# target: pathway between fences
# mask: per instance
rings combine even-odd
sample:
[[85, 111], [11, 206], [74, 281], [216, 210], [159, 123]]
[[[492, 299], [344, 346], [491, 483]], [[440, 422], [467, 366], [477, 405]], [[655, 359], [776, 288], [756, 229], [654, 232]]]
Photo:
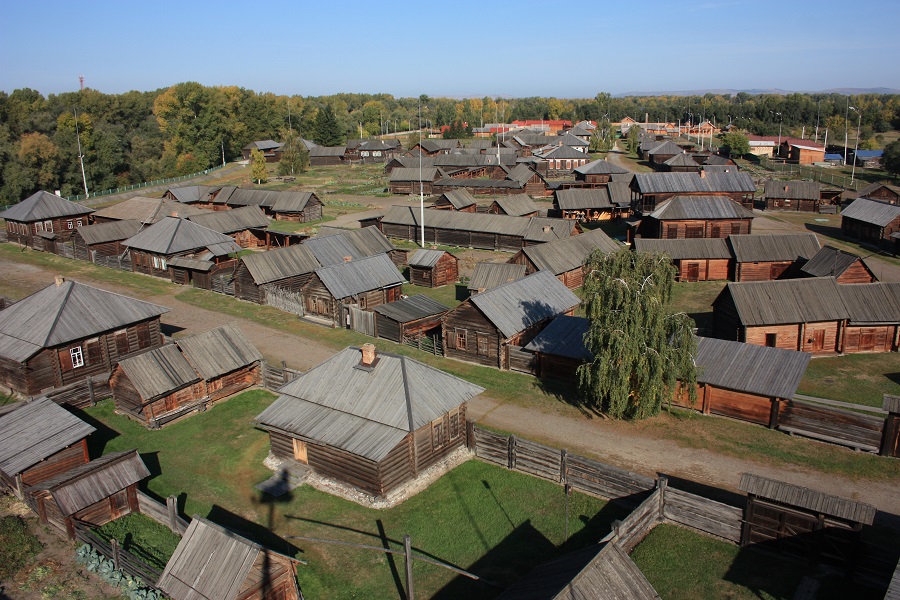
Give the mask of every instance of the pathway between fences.
[[115, 568], [142, 580], [145, 587], [154, 588], [162, 572], [156, 568], [149, 565], [143, 560], [131, 552], [122, 549], [116, 539], [107, 542], [91, 531], [88, 525], [77, 521], [74, 528], [75, 537], [78, 541], [91, 546], [94, 550], [112, 560]]

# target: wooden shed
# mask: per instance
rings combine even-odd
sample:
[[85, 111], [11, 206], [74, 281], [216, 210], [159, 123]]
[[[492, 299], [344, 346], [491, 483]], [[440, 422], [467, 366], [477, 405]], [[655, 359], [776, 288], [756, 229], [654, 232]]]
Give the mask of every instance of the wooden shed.
[[466, 190], [453, 190], [444, 192], [437, 197], [430, 208], [434, 209], [473, 213], [477, 212], [477, 204], [475, 198]]
[[368, 344], [361, 348], [349, 347], [281, 388], [281, 396], [256, 418], [258, 426], [269, 432], [272, 452], [277, 458], [305, 463], [317, 474], [357, 488], [373, 496], [382, 497], [413, 480], [423, 471], [466, 444], [466, 403], [484, 389], [404, 356], [376, 352], [374, 345]]
[[317, 146], [309, 150], [309, 162], [310, 166], [317, 166], [338, 165], [344, 163], [347, 150], [346, 146], [337, 146], [333, 147]]
[[752, 210], [756, 186], [751, 177], [746, 173], [736, 171], [732, 172], [714, 172], [702, 171], [698, 173], [657, 172], [651, 173], [635, 173], [631, 183], [633, 194], [632, 210], [639, 213], [650, 213], [662, 202], [677, 195], [726, 196]]
[[877, 509], [870, 505], [752, 474], [743, 473], [738, 488], [749, 495], [744, 511], [740, 545], [744, 547], [760, 544], [768, 549], [797, 557], [811, 564], [823, 563], [844, 569], [851, 573], [855, 570], [859, 557], [863, 554], [861, 532], [864, 525], [873, 525]]
[[636, 238], [633, 242], [634, 251], [662, 254], [669, 256], [676, 268], [676, 281], [685, 281], [690, 282], [720, 280], [725, 280], [729, 278], [731, 259], [731, 253], [725, 239], [719, 238], [670, 239]]
[[0, 312], [0, 384], [26, 396], [36, 395], [43, 391], [84, 380], [88, 376], [109, 372], [118, 360], [144, 350], [160, 346], [162, 342], [159, 318], [170, 309], [57, 277], [56, 282]]
[[642, 237], [673, 239], [694, 238], [722, 238], [738, 234], [750, 234], [754, 216], [752, 211], [725, 196], [693, 196], [674, 196], [658, 204], [654, 211], [642, 218], [637, 230]]
[[892, 204], [885, 202], [860, 197], [855, 200], [841, 212], [842, 221], [841, 226], [844, 235], [880, 245], [890, 245], [892, 235], [900, 231], [900, 205]]
[[388, 188], [391, 194], [424, 194], [431, 195], [434, 191], [433, 183], [442, 177], [437, 167], [420, 168], [408, 167], [399, 167], [393, 169], [388, 177]]
[[297, 244], [286, 247], [271, 250], [261, 253], [253, 253], [241, 256], [233, 277], [235, 294], [237, 298], [260, 304], [268, 304], [267, 297], [287, 293], [296, 296], [295, 301], [299, 302], [299, 293], [303, 286], [308, 283], [317, 268], [321, 266], [313, 254], [311, 248], [305, 244]]
[[[584, 189], [560, 189], [554, 192], [553, 208], [561, 213], [562, 218], [575, 219], [579, 221], [595, 221], [610, 220], [629, 213], [629, 207], [626, 202], [620, 203], [614, 200], [610, 195], [611, 189], [607, 186]], [[630, 194], [626, 200], [630, 201]]]
[[138, 454], [137, 449], [107, 454], [90, 462], [72, 468], [30, 487], [26, 492], [31, 496], [41, 523], [51, 525], [65, 532], [70, 539], [75, 539], [75, 521], [98, 527], [128, 514], [140, 512], [137, 495], [137, 484], [151, 474]]
[[37, 484], [89, 461], [87, 437], [96, 430], [70, 412], [45, 397], [36, 400], [15, 405], [12, 409], [0, 414], [0, 482], [21, 499], [26, 499], [26, 488]]
[[155, 586], [173, 600], [300, 600], [302, 596], [296, 580], [295, 567], [297, 560], [259, 545], [225, 528], [195, 514]]
[[442, 327], [445, 356], [484, 365], [533, 373], [533, 355], [521, 349], [556, 316], [562, 314], [572, 314], [581, 301], [550, 272], [540, 271], [522, 279], [499, 286], [470, 297], [444, 316]]
[[301, 290], [305, 305], [305, 315], [323, 318], [332, 323], [332, 327], [348, 325], [346, 312], [351, 304], [363, 311], [370, 311], [376, 306], [399, 300], [402, 292], [402, 284], [407, 282], [386, 254], [380, 254], [370, 257], [319, 268]]
[[208, 211], [204, 214], [200, 214], [187, 217], [188, 220], [209, 229], [230, 236], [242, 249], [265, 247], [267, 241], [266, 232], [269, 222], [261, 208], [257, 206], [243, 206], [232, 210], [222, 211]]
[[900, 203], [900, 186], [884, 181], [877, 183], [873, 183], [858, 191], [858, 197], [868, 198], [867, 199], [883, 201], [892, 204], [896, 204]]
[[560, 315], [553, 319], [524, 349], [535, 355], [535, 373], [538, 377], [573, 382], [577, 381], [577, 370], [580, 365], [591, 360], [591, 353], [585, 348], [584, 337], [589, 328], [589, 321], [582, 317]]
[[144, 224], [152, 224], [168, 216], [173, 216], [185, 218], [194, 215], [208, 213], [208, 210], [167, 198], [153, 198], [136, 196], [96, 211], [90, 216], [92, 223], [98, 224], [116, 221], [136, 220]]
[[458, 282], [459, 278], [458, 258], [449, 252], [429, 249], [419, 249], [413, 253], [408, 262], [410, 283], [420, 286], [434, 288], [440, 287]]
[[[88, 217], [94, 210], [44, 191], [38, 191], [0, 213], [0, 217], [6, 221], [7, 240], [26, 246], [35, 246], [35, 237], [41, 234], [54, 234], [56, 240], [67, 241], [78, 227], [88, 224]], [[42, 243], [37, 249], [43, 249]]]
[[468, 291], [471, 296], [510, 282], [521, 279], [526, 276], [526, 265], [522, 264], [506, 263], [480, 262], [475, 265], [468, 287]]
[[576, 289], [582, 285], [584, 278], [584, 262], [596, 249], [606, 254], [615, 252], [622, 248], [620, 244], [608, 236], [600, 228], [577, 236], [533, 246], [527, 246], [514, 255], [510, 262], [517, 264], [524, 264], [528, 275], [538, 271], [547, 271], [555, 276], [570, 289]]
[[765, 182], [763, 201], [766, 209], [775, 209], [814, 212], [818, 212], [821, 196], [821, 184], [816, 181], [787, 181], [769, 180]]
[[296, 222], [307, 222], [322, 219], [323, 215], [323, 201], [313, 192], [282, 192], [271, 208], [271, 212], [276, 220]]
[[855, 254], [826, 245], [805, 264], [801, 267], [800, 272], [803, 276], [816, 277], [834, 277], [841, 284], [853, 284], [872, 283], [878, 280], [863, 258]]
[[799, 276], [799, 269], [817, 254], [821, 248], [818, 238], [814, 233], [798, 234], [730, 235], [727, 239], [734, 261], [733, 280], [738, 282], [753, 281], [766, 281]]
[[422, 294], [419, 294], [375, 307], [375, 327], [376, 337], [387, 339], [399, 343], [417, 340], [422, 337], [434, 334], [440, 335], [441, 319], [450, 308]]
[[539, 211], [537, 206], [532, 198], [526, 194], [516, 194], [495, 199], [490, 205], [488, 209], [488, 213], [522, 217], [531, 217], [538, 216]]
[[355, 260], [366, 258], [380, 254], [387, 254], [393, 263], [399, 267], [407, 263], [407, 251], [395, 247], [379, 229], [370, 227], [359, 229], [344, 229], [333, 227], [320, 227], [316, 236], [308, 239], [303, 242], [312, 252], [314, 256], [323, 267], [344, 262], [349, 258]]
[[663, 165], [667, 161], [676, 156], [684, 154], [684, 149], [673, 141], [669, 140], [662, 140], [644, 153], [644, 157], [650, 164], [650, 166], [657, 170], [667, 170]]
[[124, 256], [129, 250], [121, 243], [136, 234], [144, 226], [139, 220], [119, 220], [78, 227], [72, 237], [73, 249], [75, 258], [92, 262], [104, 262], [112, 258], [117, 259]]
[[574, 169], [575, 180], [587, 184], [605, 184], [611, 181], [613, 175], [626, 174], [630, 172], [605, 160], [596, 160]]
[[887, 282], [865, 284], [839, 285], [838, 290], [849, 317], [841, 334], [840, 352], [846, 353], [867, 352], [890, 352], [900, 350], [900, 283]]

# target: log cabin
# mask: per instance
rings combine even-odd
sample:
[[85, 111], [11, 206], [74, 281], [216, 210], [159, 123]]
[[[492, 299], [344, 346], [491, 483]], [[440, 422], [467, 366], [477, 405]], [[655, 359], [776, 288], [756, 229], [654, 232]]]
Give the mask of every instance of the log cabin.
[[7, 239], [11, 242], [44, 250], [43, 239], [64, 242], [69, 240], [75, 229], [88, 224], [89, 216], [94, 210], [77, 203], [71, 202], [59, 196], [43, 191], [38, 191], [0, 213], [0, 217], [6, 221]]
[[315, 270], [321, 266], [307, 244], [296, 244], [287, 247], [274, 249], [261, 253], [251, 253], [241, 257], [233, 275], [235, 295], [239, 299], [267, 305], [267, 293], [275, 293], [274, 288], [293, 294], [298, 295], [303, 286], [310, 280]]
[[76, 259], [92, 262], [109, 258], [124, 257], [129, 250], [122, 243], [137, 233], [143, 228], [143, 224], [137, 220], [117, 220], [79, 227], [72, 236], [73, 251]]
[[273, 163], [278, 162], [281, 158], [281, 154], [284, 143], [276, 142], [272, 140], [252, 141], [242, 148], [242, 154], [243, 160], [250, 160], [252, 156], [252, 151], [257, 150], [263, 154], [266, 163]]
[[309, 150], [309, 162], [310, 166], [322, 166], [343, 164], [346, 159], [347, 150], [346, 146], [327, 147], [325, 146], [317, 146]]
[[0, 415], [0, 486], [4, 485], [20, 499], [26, 499], [26, 488], [35, 485], [70, 469], [89, 462], [87, 438], [96, 429], [44, 396], [31, 402], [17, 403]]
[[841, 334], [840, 351], [844, 353], [871, 352], [896, 352], [900, 346], [900, 283], [879, 282], [879, 283], [839, 285], [839, 294], [850, 316]]
[[224, 187], [218, 186], [211, 186], [194, 185], [167, 189], [163, 194], [163, 198], [186, 204], [193, 205], [199, 208], [214, 209], [221, 209], [225, 207], [214, 207], [214, 199]]
[[855, 200], [841, 212], [841, 228], [844, 235], [878, 245], [890, 245], [892, 235], [900, 231], [900, 205], [891, 204], [884, 202], [860, 197]]
[[765, 184], [763, 201], [766, 209], [775, 209], [811, 212], [818, 212], [821, 196], [821, 184], [816, 181], [787, 181], [767, 180]]
[[433, 288], [441, 287], [459, 282], [459, 259], [449, 252], [429, 249], [419, 249], [412, 254], [408, 262], [410, 284]]
[[570, 175], [574, 169], [585, 166], [591, 160], [587, 153], [568, 145], [562, 144], [543, 148], [535, 151], [532, 155], [543, 163], [546, 162], [546, 170], [539, 165], [539, 170], [546, 173], [547, 177], [562, 177]]
[[530, 275], [538, 271], [547, 271], [556, 277], [568, 288], [573, 290], [581, 287], [584, 279], [583, 265], [587, 258], [596, 250], [606, 254], [613, 253], [622, 248], [620, 244], [608, 236], [600, 228], [580, 235], [569, 238], [523, 248], [510, 259], [510, 263], [526, 265], [526, 274]]
[[819, 250], [809, 261], [800, 268], [800, 275], [808, 277], [834, 277], [839, 284], [860, 284], [877, 282], [877, 278], [867, 264], [864, 259], [855, 254], [826, 245]]
[[438, 181], [441, 177], [439, 169], [435, 167], [417, 168], [418, 167], [404, 168], [393, 168], [388, 177], [388, 188], [391, 194], [423, 194], [430, 195], [434, 193], [434, 182]]
[[578, 381], [577, 369], [582, 364], [591, 360], [591, 353], [585, 348], [584, 337], [589, 328], [589, 321], [583, 317], [561, 315], [556, 317], [532, 340], [523, 348], [535, 355], [536, 368], [535, 373], [538, 377], [566, 381], [573, 383]]
[[306, 316], [323, 319], [332, 325], [342, 327], [348, 324], [349, 315], [345, 310], [351, 305], [355, 305], [359, 310], [370, 311], [376, 306], [399, 300], [402, 293], [402, 284], [407, 282], [386, 254], [380, 254], [370, 257], [318, 268], [301, 290]]
[[121, 358], [162, 345], [159, 318], [170, 309], [57, 277], [55, 283], [16, 303], [0, 312], [0, 384], [25, 396], [32, 396], [47, 390], [84, 380], [88, 376], [109, 372]]
[[521, 264], [484, 262], [479, 262], [475, 266], [467, 288], [470, 295], [474, 295], [510, 282], [519, 280], [526, 276], [526, 265]]
[[568, 288], [549, 272], [540, 271], [522, 279], [487, 290], [471, 297], [445, 315], [442, 324], [444, 356], [504, 370], [532, 371], [531, 355], [521, 349], [555, 317], [561, 314], [572, 314], [581, 301]]
[[41, 523], [53, 526], [66, 533], [69, 539], [75, 540], [75, 522], [85, 523], [92, 527], [98, 527], [129, 514], [140, 512], [137, 494], [138, 483], [151, 474], [138, 454], [137, 450], [127, 450], [106, 455], [58, 474], [28, 488], [27, 492], [31, 497]]
[[732, 279], [739, 282], [748, 281], [764, 281], [795, 277], [799, 275], [799, 269], [817, 254], [821, 249], [817, 236], [813, 233], [799, 234], [729, 235], [727, 239], [734, 260], [733, 264], [734, 270]]
[[[452, 211], [425, 211], [425, 243], [494, 250], [517, 251], [526, 246], [565, 238], [581, 233], [581, 227], [573, 220], [536, 217], [513, 217], [480, 213], [475, 214]], [[385, 236], [413, 241], [421, 241], [421, 223], [419, 211], [409, 206], [392, 206], [378, 222], [378, 226]]]
[[[242, 248], [231, 237], [185, 219], [169, 217], [145, 228], [122, 243], [131, 251], [132, 271], [169, 279], [176, 283], [188, 285], [196, 281], [199, 287], [210, 289], [209, 284], [212, 277], [223, 274], [230, 277], [237, 262], [236, 258], [230, 255], [240, 252]], [[169, 268], [169, 262], [176, 257], [205, 261], [204, 270], [192, 268], [190, 263], [176, 269]]]
[[683, 152], [673, 156], [665, 161], [661, 164], [655, 167], [657, 170], [671, 172], [688, 172], [699, 173], [702, 167], [690, 154]]
[[595, 184], [602, 185], [608, 183], [612, 180], [612, 175], [622, 175], [630, 173], [627, 170], [602, 159], [599, 159], [586, 164], [573, 170], [576, 181], [585, 184]]
[[653, 147], [649, 149], [644, 153], [644, 157], [650, 164], [650, 166], [656, 170], [666, 170], [663, 165], [668, 160], [678, 155], [684, 154], [684, 149], [673, 141], [669, 140], [664, 140], [659, 142]]
[[482, 195], [511, 195], [524, 193], [533, 197], [543, 197], [552, 195], [551, 188], [545, 177], [527, 164], [521, 163], [511, 167], [504, 165], [503, 170], [506, 176], [501, 179], [491, 178], [476, 178], [446, 177], [435, 181], [432, 188], [438, 193], [450, 190], [466, 190], [473, 194]]
[[120, 361], [110, 376], [110, 386], [117, 410], [151, 428], [155, 428], [193, 410], [201, 410], [218, 401], [260, 383], [262, 356], [235, 325], [229, 324], [209, 331], [185, 337], [163, 347]]
[[670, 172], [636, 173], [631, 181], [632, 197], [632, 210], [637, 213], [650, 213], [663, 201], [677, 195], [705, 195], [726, 196], [752, 210], [756, 186], [750, 176], [746, 173], [736, 171], [732, 172], [714, 172], [702, 171], [698, 173], [674, 173]]
[[502, 197], [493, 201], [488, 208], [488, 213], [495, 214], [520, 217], [533, 217], [538, 216], [539, 211], [537, 206], [531, 197], [526, 194], [518, 194], [510, 196]]
[[674, 196], [656, 205], [656, 209], [642, 218], [636, 227], [637, 235], [643, 237], [673, 239], [714, 238], [725, 238], [732, 235], [750, 234], [754, 216], [752, 211], [724, 196]]
[[322, 267], [347, 261], [347, 257], [356, 260], [382, 254], [387, 254], [391, 260], [398, 268], [407, 263], [407, 252], [402, 249], [395, 248], [378, 228], [344, 229], [332, 227], [320, 227], [315, 237], [307, 239], [303, 242], [312, 252]]
[[440, 210], [447, 210], [472, 213], [477, 212], [477, 204], [475, 198], [466, 190], [453, 190], [444, 192], [439, 196], [435, 200], [430, 208]]
[[167, 198], [153, 198], [136, 196], [96, 211], [90, 216], [92, 223], [96, 224], [127, 220], [136, 220], [143, 224], [153, 224], [168, 216], [185, 218], [195, 215], [208, 213], [208, 210]]
[[696, 282], [701, 281], [728, 280], [731, 267], [732, 255], [724, 238], [668, 239], [636, 238], [633, 243], [634, 251], [665, 254], [671, 258], [676, 270], [676, 281]]
[[585, 189], [559, 189], [554, 192], [553, 208], [561, 213], [563, 218], [581, 221], [598, 221], [614, 219], [629, 213], [630, 193], [623, 199], [620, 195], [617, 199], [612, 195], [621, 187], [614, 182], [604, 186]]
[[362, 491], [368, 495], [383, 498], [414, 480], [425, 470], [466, 444], [466, 403], [485, 389], [404, 356], [376, 352], [375, 345], [367, 344], [361, 348], [349, 347], [281, 388], [281, 396], [256, 418], [257, 425], [269, 433], [272, 453], [276, 458], [304, 463], [316, 474]]
[[882, 182], [870, 184], [857, 192], [857, 197], [861, 197], [886, 202], [889, 204], [896, 204], [900, 203], [900, 186], [883, 181]]
[[399, 343], [417, 339], [435, 334], [440, 335], [441, 321], [442, 317], [450, 308], [422, 294], [418, 294], [389, 303], [374, 307], [376, 337], [387, 339]]
[[323, 201], [313, 192], [295, 192], [287, 193], [283, 192], [272, 206], [271, 213], [275, 220], [306, 223], [312, 221], [323, 219]]
[[205, 214], [193, 215], [187, 218], [187, 220], [230, 237], [243, 249], [265, 247], [267, 242], [266, 232], [269, 222], [262, 210], [257, 206], [245, 206], [225, 211], [209, 211]]
[[155, 586], [169, 598], [176, 600], [214, 599], [219, 600], [299, 600], [303, 597], [297, 584], [295, 569], [298, 560], [264, 547], [195, 514]]

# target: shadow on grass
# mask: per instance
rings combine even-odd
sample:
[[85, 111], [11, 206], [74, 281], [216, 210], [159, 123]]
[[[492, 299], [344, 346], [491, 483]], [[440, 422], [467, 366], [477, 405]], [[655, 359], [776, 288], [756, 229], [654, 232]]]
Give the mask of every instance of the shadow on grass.
[[107, 444], [113, 439], [119, 436], [121, 433], [114, 429], [80, 409], [65, 404], [64, 407], [84, 422], [95, 428], [96, 431], [90, 434], [87, 439], [89, 456], [98, 458], [102, 455]]
[[900, 385], [900, 372], [895, 372], [897, 373], [889, 373], [885, 374], [885, 377], [894, 383]]
[[455, 284], [455, 299], [460, 302], [464, 301], [469, 298], [470, 295], [467, 284]]
[[602, 411], [596, 407], [583, 401], [578, 392], [577, 382], [539, 377], [536, 377], [532, 384], [535, 387], [541, 392], [559, 402], [567, 404], [579, 410], [582, 415], [588, 418], [593, 418], [602, 416]]
[[301, 550], [283, 538], [279, 537], [264, 526], [249, 520], [218, 505], [213, 505], [206, 518], [211, 521], [226, 528], [235, 533], [267, 548], [294, 558]]

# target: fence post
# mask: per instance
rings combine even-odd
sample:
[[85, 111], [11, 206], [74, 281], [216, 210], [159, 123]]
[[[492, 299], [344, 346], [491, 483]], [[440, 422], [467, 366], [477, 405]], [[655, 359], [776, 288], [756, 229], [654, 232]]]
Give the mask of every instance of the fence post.
[[567, 485], [567, 450], [563, 448], [560, 452], [560, 483], [566, 485]]
[[112, 554], [112, 559], [115, 569], [118, 570], [120, 569], [119, 544], [115, 538], [110, 539]]
[[95, 398], [94, 387], [92, 378], [89, 376], [85, 379], [87, 379], [87, 384], [90, 404], [93, 405], [95, 404]]
[[407, 586], [406, 595], [407, 600], [414, 600], [414, 594], [412, 570], [411, 539], [409, 535], [405, 533], [404, 538], [405, 568], [406, 582]]
[[282, 375], [283, 383], [288, 383], [288, 376], [286, 364], [286, 361], [282, 360], [281, 362], [282, 368]]
[[516, 436], [511, 435], [508, 440], [508, 469], [513, 470], [516, 468]]
[[657, 488], [659, 492], [658, 501], [658, 517], [660, 520], [664, 518], [665, 500], [665, 495], [667, 487], [668, 479], [664, 476], [660, 476], [657, 481]]
[[168, 516], [169, 527], [171, 531], [177, 533], [177, 498], [174, 494], [166, 498], [166, 504]]
[[467, 448], [475, 452], [477, 444], [475, 434], [475, 422], [471, 420], [466, 420], [466, 436]]

